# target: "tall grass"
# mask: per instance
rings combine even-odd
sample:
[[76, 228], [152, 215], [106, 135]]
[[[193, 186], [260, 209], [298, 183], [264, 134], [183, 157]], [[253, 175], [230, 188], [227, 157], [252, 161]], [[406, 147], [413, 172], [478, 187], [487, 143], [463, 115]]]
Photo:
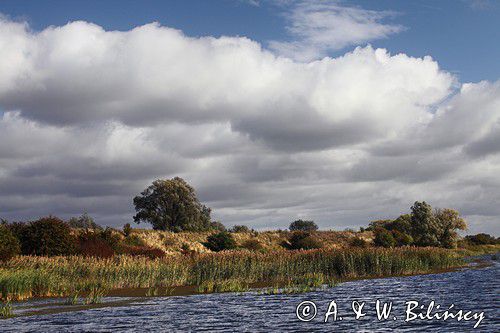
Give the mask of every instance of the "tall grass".
[[280, 251], [266, 253], [241, 251], [202, 254], [194, 256], [172, 255], [157, 259], [150, 259], [141, 257], [119, 256], [106, 259], [99, 259], [74, 256], [70, 257], [43, 257], [21, 256], [0, 265], [0, 298], [15, 300], [46, 296], [72, 296], [77, 291], [83, 295], [88, 295], [96, 300], [104, 294], [103, 290], [123, 288], [151, 288], [196, 285], [200, 292], [214, 291], [243, 290], [251, 283], [285, 281], [300, 281], [316, 285], [322, 283], [330, 284], [339, 279], [414, 274], [455, 266], [461, 263], [459, 257], [451, 251], [437, 248], [408, 248], [391, 249], [375, 248], [353, 248], [336, 250]]

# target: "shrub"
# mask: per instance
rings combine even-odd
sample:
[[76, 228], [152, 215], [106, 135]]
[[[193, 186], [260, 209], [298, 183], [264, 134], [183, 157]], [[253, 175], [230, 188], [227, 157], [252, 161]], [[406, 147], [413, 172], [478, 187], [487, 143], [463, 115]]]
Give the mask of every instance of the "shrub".
[[392, 233], [397, 245], [400, 246], [411, 245], [413, 242], [413, 238], [409, 235], [405, 233], [401, 232], [397, 230], [393, 230]]
[[236, 248], [236, 243], [233, 237], [230, 233], [223, 231], [225, 232], [220, 232], [209, 236], [204, 244], [204, 246], [213, 251], [217, 252], [219, 251], [232, 249]]
[[13, 234], [9, 228], [5, 225], [0, 225], [0, 261], [6, 261], [10, 259], [14, 256], [20, 254], [21, 250], [19, 241]]
[[482, 233], [479, 234], [466, 236], [465, 239], [466, 240], [470, 243], [474, 245], [482, 245], [495, 244], [499, 241], [492, 236], [488, 234]]
[[132, 228], [130, 224], [131, 223], [126, 223], [123, 227], [123, 232], [126, 237], [127, 237], [131, 234], [132, 230]]
[[230, 232], [235, 233], [250, 233], [251, 231], [247, 226], [243, 225], [234, 225], [230, 230]]
[[291, 236], [289, 240], [289, 249], [317, 249], [322, 248], [322, 243], [311, 235], [311, 233], [307, 232], [299, 231], [295, 231]]
[[211, 229], [219, 231], [226, 231], [226, 227], [221, 222], [217, 221], [212, 221], [214, 222], [210, 222]]
[[49, 216], [29, 223], [26, 228], [22, 232], [24, 233], [21, 238], [21, 246], [23, 254], [32, 255], [48, 256], [65, 255], [69, 255], [75, 253], [75, 239], [72, 235], [69, 225], [59, 218], [53, 216]]
[[375, 234], [374, 243], [376, 246], [380, 246], [388, 248], [389, 247], [393, 247], [396, 245], [396, 241], [393, 236], [393, 234], [389, 231], [385, 229], [381, 228], [377, 228], [376, 230], [375, 228]]
[[290, 224], [289, 229], [291, 231], [305, 231], [309, 232], [316, 231], [318, 228], [314, 221], [306, 220], [302, 220], [300, 219], [295, 221]]
[[79, 236], [79, 253], [83, 255], [83, 256], [101, 258], [109, 258], [114, 255], [114, 251], [110, 244], [98, 234], [90, 232], [86, 232]]
[[368, 244], [363, 238], [357, 237], [355, 237], [350, 240], [349, 245], [353, 247], [357, 247], [364, 248], [368, 246]]
[[261, 251], [263, 250], [263, 246], [262, 245], [258, 239], [248, 239], [243, 243], [241, 247], [252, 251]]

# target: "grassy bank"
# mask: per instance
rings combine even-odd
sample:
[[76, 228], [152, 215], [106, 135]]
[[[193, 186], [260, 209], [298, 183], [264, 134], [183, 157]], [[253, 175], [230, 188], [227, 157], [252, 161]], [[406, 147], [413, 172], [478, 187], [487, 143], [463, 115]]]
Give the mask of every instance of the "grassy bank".
[[272, 283], [285, 281], [291, 284], [307, 285], [316, 280], [315, 284], [328, 283], [347, 278], [378, 277], [424, 273], [456, 266], [462, 263], [460, 257], [453, 251], [435, 248], [405, 248], [349, 248], [334, 250], [326, 249], [303, 251], [273, 251], [264, 253], [244, 251], [237, 251], [188, 255], [174, 254], [154, 260], [141, 257], [117, 256], [107, 259], [88, 258], [75, 256], [71, 257], [42, 257], [20, 256], [12, 259], [0, 265], [0, 295], [2, 299], [20, 300], [32, 297], [90, 295], [104, 295], [106, 290], [122, 288], [167, 288], [177, 286], [196, 285], [200, 292], [243, 290], [247, 284], [263, 282]]

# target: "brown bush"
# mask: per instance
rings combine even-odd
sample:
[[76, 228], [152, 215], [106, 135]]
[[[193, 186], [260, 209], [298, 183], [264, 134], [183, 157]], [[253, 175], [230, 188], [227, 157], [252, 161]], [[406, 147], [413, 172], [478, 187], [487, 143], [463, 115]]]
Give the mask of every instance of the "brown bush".
[[109, 243], [104, 239], [103, 239], [97, 234], [86, 233], [81, 235], [80, 234], [78, 248], [80, 254], [84, 256], [100, 258], [110, 258], [115, 254], [113, 249]]
[[358, 237], [355, 237], [350, 240], [349, 245], [353, 247], [357, 247], [364, 248], [368, 247], [368, 243], [362, 238]]
[[131, 256], [144, 256], [153, 259], [157, 258], [161, 258], [165, 256], [165, 252], [159, 248], [155, 248], [146, 246], [131, 246], [123, 245], [120, 252]]

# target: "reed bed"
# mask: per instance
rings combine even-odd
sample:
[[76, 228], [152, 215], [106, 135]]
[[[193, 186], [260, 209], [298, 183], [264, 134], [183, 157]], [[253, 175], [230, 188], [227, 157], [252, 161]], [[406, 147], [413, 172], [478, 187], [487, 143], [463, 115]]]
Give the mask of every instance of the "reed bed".
[[407, 247], [390, 249], [378, 248], [351, 248], [335, 250], [279, 251], [265, 253], [244, 251], [237, 251], [201, 254], [192, 256], [177, 254], [158, 259], [124, 256], [102, 259], [75, 256], [65, 257], [45, 257], [23, 256], [17, 257], [0, 265], [0, 298], [6, 300], [19, 300], [33, 297], [86, 295], [95, 300], [104, 295], [106, 290], [124, 288], [168, 288], [178, 286], [198, 286], [199, 292], [226, 291], [245, 291], [251, 283], [267, 283], [271, 285], [277, 281], [314, 286], [321, 284], [333, 285], [337, 280], [356, 278], [391, 276], [424, 273], [459, 265], [463, 262], [453, 251], [435, 248], [421, 248]]

